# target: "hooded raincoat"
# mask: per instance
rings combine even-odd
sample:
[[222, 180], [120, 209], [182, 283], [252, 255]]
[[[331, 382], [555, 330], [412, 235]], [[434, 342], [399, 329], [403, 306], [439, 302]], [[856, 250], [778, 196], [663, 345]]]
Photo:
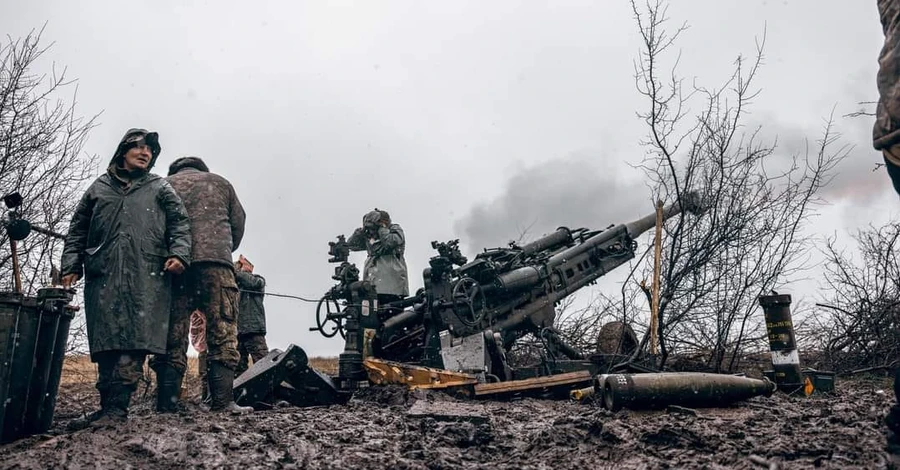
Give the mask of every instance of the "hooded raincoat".
[[264, 302], [264, 294], [266, 282], [263, 277], [252, 273], [241, 271], [237, 271], [235, 276], [237, 285], [241, 291], [238, 313], [238, 335], [255, 334], [266, 334], [266, 324]]
[[401, 227], [396, 224], [390, 224], [386, 227], [382, 226], [372, 227], [372, 224], [378, 224], [377, 210], [366, 215], [363, 222], [373, 228], [358, 228], [347, 241], [351, 250], [358, 251], [367, 250], [368, 256], [364, 265], [363, 278], [374, 286], [377, 294], [390, 295], [405, 297], [409, 295], [407, 268], [404, 256], [405, 248], [405, 236]]
[[61, 275], [76, 273], [84, 278], [85, 316], [91, 355], [106, 351], [125, 350], [138, 350], [153, 354], [165, 354], [171, 301], [171, 274], [164, 272], [163, 267], [167, 258], [176, 257], [186, 266], [190, 263], [191, 243], [189, 220], [181, 200], [166, 180], [149, 172], [158, 157], [159, 147], [155, 147], [147, 172], [134, 176], [126, 183], [115, 176], [115, 169], [130, 139], [137, 135], [147, 136], [148, 132], [142, 129], [130, 129], [121, 141], [110, 164], [110, 169], [95, 180], [78, 203], [65, 240], [61, 263]]

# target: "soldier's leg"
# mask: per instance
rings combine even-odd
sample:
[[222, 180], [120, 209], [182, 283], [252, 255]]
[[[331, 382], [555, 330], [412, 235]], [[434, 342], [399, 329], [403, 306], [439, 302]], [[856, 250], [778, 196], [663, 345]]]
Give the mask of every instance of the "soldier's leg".
[[[883, 155], [886, 168], [896, 192], [900, 195], [900, 145], [896, 145], [888, 149], [883, 150]], [[891, 408], [885, 419], [886, 424], [896, 435], [900, 436], [900, 367], [894, 370], [894, 389], [896, 402]]]
[[269, 351], [264, 334], [250, 334], [244, 343], [247, 351], [252, 358], [254, 363], [259, 361], [268, 355]]
[[143, 369], [146, 358], [146, 353], [139, 351], [124, 351], [119, 354], [118, 360], [115, 365], [110, 385], [110, 395], [109, 399], [110, 407], [110, 414], [119, 417], [126, 418], [132, 395], [136, 389], [143, 375]]
[[890, 409], [884, 420], [888, 427], [894, 434], [896, 439], [900, 439], [900, 367], [894, 371], [894, 389], [896, 402]]
[[127, 412], [132, 394], [136, 389], [143, 372], [143, 364], [146, 356], [142, 353], [125, 351], [105, 351], [92, 356], [98, 366], [98, 374], [97, 387], [100, 394], [101, 409], [79, 419], [72, 420], [67, 426], [70, 431], [80, 430], [92, 425], [102, 425], [127, 419]]
[[249, 368], [249, 359], [250, 357], [246, 343], [248, 338], [251, 335], [238, 335], [238, 344], [239, 360], [237, 365], [235, 369], [235, 376], [238, 377]]
[[96, 384], [100, 397], [100, 409], [80, 418], [76, 418], [68, 423], [67, 427], [69, 431], [74, 431], [83, 429], [87, 427], [92, 423], [104, 417], [110, 409], [110, 386], [112, 382], [116, 364], [118, 360], [119, 355], [117, 351], [105, 351], [92, 355], [92, 361], [97, 364], [98, 374]]
[[109, 387], [112, 380], [115, 365], [118, 360], [118, 353], [114, 351], [105, 351], [95, 355], [98, 371], [98, 376], [96, 386], [100, 395], [100, 404], [102, 410], [108, 408]]
[[233, 390], [234, 371], [240, 358], [237, 348], [237, 332], [236, 317], [239, 294], [233, 271], [230, 267], [215, 265], [203, 267], [200, 284], [201, 305], [200, 309], [206, 314], [207, 322], [208, 371], [211, 400], [211, 410], [218, 411], [225, 410], [240, 413], [252, 411], [250, 407], [240, 407], [233, 402]]
[[157, 382], [157, 412], [175, 412], [180, 398], [181, 386], [187, 366], [188, 337], [190, 328], [190, 315], [194, 308], [195, 298], [193, 294], [196, 290], [196, 278], [190, 269], [180, 276], [176, 276], [173, 282], [173, 299], [170, 311], [169, 328], [165, 355], [155, 355], [150, 362], [150, 367], [155, 371]]
[[206, 351], [199, 353], [198, 360], [198, 364], [199, 378], [201, 386], [201, 402], [207, 402], [209, 397], [208, 374], [208, 367], [207, 362], [208, 360]]

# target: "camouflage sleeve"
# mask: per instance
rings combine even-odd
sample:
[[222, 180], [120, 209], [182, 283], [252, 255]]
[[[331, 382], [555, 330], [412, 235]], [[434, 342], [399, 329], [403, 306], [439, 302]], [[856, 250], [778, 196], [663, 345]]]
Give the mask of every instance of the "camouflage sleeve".
[[90, 224], [93, 214], [95, 199], [92, 194], [92, 188], [89, 188], [84, 194], [78, 204], [72, 217], [69, 229], [65, 238], [61, 261], [61, 275], [76, 274], [80, 277], [83, 277], [83, 266], [86, 246]]
[[190, 264], [192, 243], [190, 228], [190, 221], [183, 203], [181, 199], [172, 187], [168, 181], [163, 180], [159, 196], [159, 202], [166, 215], [166, 238], [169, 242], [169, 257], [177, 257], [186, 267]]
[[900, 0], [878, 0], [878, 7], [884, 34], [884, 43], [879, 56], [879, 68], [877, 74], [877, 84], [879, 96], [876, 112], [876, 120], [873, 130], [873, 147], [878, 150], [886, 149], [900, 142]]
[[232, 251], [237, 250], [240, 245], [244, 235], [246, 219], [246, 215], [243, 207], [233, 187], [231, 187], [230, 219], [230, 223], [232, 230]]
[[394, 224], [389, 227], [380, 227], [378, 231], [378, 238], [376, 242], [373, 246], [372, 253], [374, 255], [381, 255], [390, 254], [405, 243], [405, 237], [403, 232], [399, 225]]
[[347, 243], [351, 251], [363, 251], [367, 249], [366, 240], [366, 234], [364, 228], [357, 228], [353, 233], [347, 240]]
[[250, 290], [258, 292], [264, 292], [265, 286], [265, 279], [261, 276], [242, 271], [237, 271], [235, 275], [237, 284], [238, 284], [239, 288], [246, 290]]

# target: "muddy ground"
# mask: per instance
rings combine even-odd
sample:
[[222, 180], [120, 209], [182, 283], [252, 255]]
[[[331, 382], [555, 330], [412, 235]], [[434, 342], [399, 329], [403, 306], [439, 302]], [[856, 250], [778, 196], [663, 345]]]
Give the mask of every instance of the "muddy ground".
[[[886, 379], [870, 378], [839, 382], [836, 395], [810, 398], [760, 397], [730, 408], [670, 411], [609, 413], [598, 405], [526, 398], [502, 402], [467, 402], [439, 393], [408, 392], [397, 387], [376, 387], [357, 395], [347, 406], [278, 409], [241, 416], [211, 415], [194, 406], [182, 415], [156, 415], [151, 406], [153, 392], [139, 391], [130, 421], [118, 426], [66, 433], [65, 422], [96, 407], [96, 393], [89, 384], [68, 384], [61, 390], [56, 426], [49, 434], [31, 437], [0, 447], [0, 468], [137, 468], [160, 469], [178, 468], [441, 469], [736, 468], [894, 468], [881, 418], [892, 402], [890, 384]], [[410, 415], [426, 405], [439, 410], [458, 409], [476, 417], [449, 419]]]

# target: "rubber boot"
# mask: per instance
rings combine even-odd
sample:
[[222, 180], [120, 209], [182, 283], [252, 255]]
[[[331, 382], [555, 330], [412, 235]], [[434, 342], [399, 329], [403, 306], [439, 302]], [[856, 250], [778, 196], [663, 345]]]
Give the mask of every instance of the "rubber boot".
[[179, 404], [183, 375], [170, 365], [162, 365], [156, 370], [157, 382], [157, 400], [156, 411], [160, 413], [173, 413], [178, 412], [180, 408]]
[[889, 410], [888, 414], [885, 416], [884, 421], [886, 425], [895, 435], [895, 439], [900, 440], [900, 405], [894, 404]]
[[888, 413], [884, 418], [884, 422], [894, 435], [894, 440], [900, 441], [900, 367], [894, 371], [895, 376], [893, 385], [896, 403], [891, 407]]
[[104, 417], [109, 410], [109, 388], [99, 389], [100, 399], [100, 409], [80, 418], [74, 419], [67, 424], [67, 431], [76, 431], [84, 429], [88, 427], [94, 422]]
[[110, 386], [108, 402], [108, 409], [104, 416], [93, 423], [92, 426], [108, 425], [112, 425], [126, 421], [128, 416], [128, 410], [133, 391], [137, 387], [131, 386], [131, 387], [120, 384]]
[[233, 392], [234, 370], [217, 361], [209, 361], [207, 365], [208, 367], [208, 374], [210, 395], [211, 399], [210, 410], [216, 412], [228, 412], [234, 414], [242, 414], [252, 412], [254, 408], [237, 405], [233, 400]]
[[900, 404], [900, 368], [895, 370], [895, 374], [893, 386], [895, 394], [895, 400]]
[[209, 405], [209, 391], [208, 368], [208, 364], [205, 353], [200, 353], [198, 360], [198, 369], [201, 386], [201, 404]]

